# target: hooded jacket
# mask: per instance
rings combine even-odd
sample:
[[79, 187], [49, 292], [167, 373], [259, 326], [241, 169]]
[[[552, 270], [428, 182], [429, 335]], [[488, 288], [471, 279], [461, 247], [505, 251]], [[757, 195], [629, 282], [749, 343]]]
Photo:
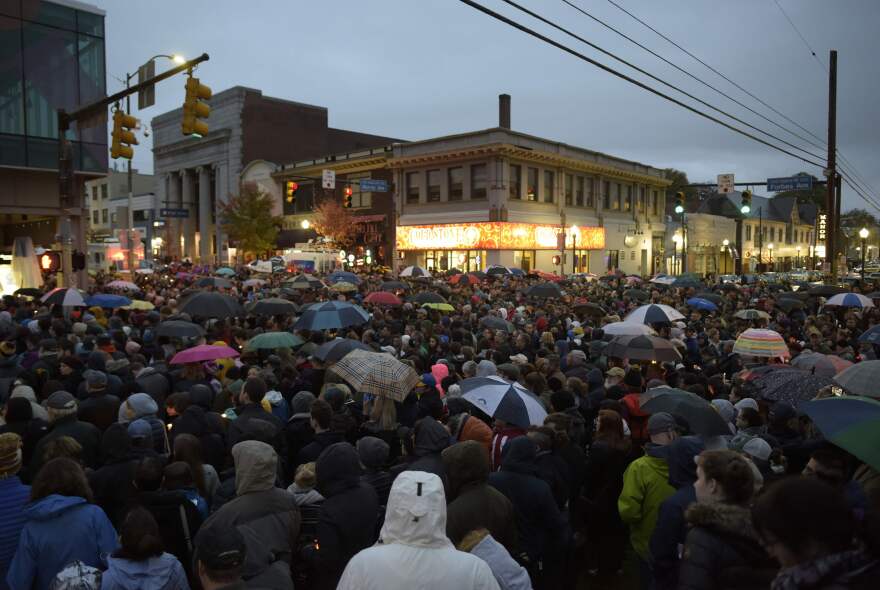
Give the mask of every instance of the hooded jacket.
[[532, 590], [532, 585], [528, 572], [512, 558], [511, 554], [490, 534], [486, 536], [470, 550], [471, 555], [475, 555], [487, 563], [492, 571], [497, 583], [502, 590]]
[[476, 556], [456, 550], [444, 533], [446, 526], [446, 502], [442, 483], [438, 475], [417, 471], [407, 471], [398, 476], [391, 490], [385, 521], [380, 534], [381, 543], [356, 554], [347, 565], [338, 586], [338, 590], [407, 590], [411, 588], [459, 588], [471, 590], [498, 590], [498, 585], [488, 565]]
[[13, 475], [0, 480], [0, 589], [5, 590], [9, 588], [6, 583], [6, 575], [11, 561], [17, 549], [21, 531], [26, 521], [25, 515], [23, 511], [29, 502], [30, 486], [23, 485], [19, 478]]
[[137, 374], [134, 381], [138, 391], [146, 393], [155, 401], [158, 407], [164, 407], [164, 402], [170, 391], [170, 385], [167, 378], [153, 367], [146, 367]]
[[618, 510], [622, 520], [630, 526], [630, 541], [638, 556], [644, 560], [650, 560], [649, 542], [655, 527], [661, 503], [676, 491], [668, 482], [669, 471], [663, 448], [649, 443], [646, 447], [646, 454], [631, 463], [624, 473], [623, 489], [618, 500]]
[[102, 507], [113, 525], [117, 528], [122, 522], [127, 504], [136, 495], [137, 491], [133, 484], [136, 466], [130, 453], [131, 449], [131, 442], [125, 426], [117, 423], [110, 426], [102, 437], [101, 450], [104, 465], [88, 474], [89, 483], [94, 493], [96, 504]]
[[448, 484], [441, 454], [443, 450], [450, 446], [450, 435], [443, 425], [430, 416], [426, 416], [417, 423], [414, 430], [414, 445], [413, 454], [416, 459], [407, 464], [403, 464], [399, 470], [423, 471], [436, 474], [444, 483], [444, 489], [448, 491]]
[[315, 435], [310, 423], [310, 405], [316, 398], [311, 392], [301, 391], [294, 395], [291, 401], [291, 408], [292, 414], [285, 425], [284, 434], [286, 440], [289, 466], [295, 466], [298, 452], [312, 441]]
[[119, 406], [118, 421], [127, 424], [138, 419], [145, 419], [150, 425], [152, 430], [153, 448], [158, 454], [168, 454], [170, 449], [167, 439], [165, 424], [157, 417], [159, 409], [154, 399], [146, 393], [140, 392], [130, 396]]
[[64, 436], [68, 436], [76, 440], [82, 447], [82, 458], [86, 467], [96, 468], [99, 464], [100, 449], [102, 434], [94, 425], [86, 422], [79, 421], [75, 414], [57, 419], [53, 422], [48, 433], [40, 439], [35, 448], [29, 468], [31, 478], [35, 477], [42, 465], [42, 458], [45, 447], [51, 440]]
[[17, 552], [11, 563], [7, 579], [10, 588], [21, 589], [48, 590], [53, 577], [72, 561], [78, 560], [87, 565], [103, 569], [106, 557], [118, 547], [116, 531], [101, 509], [80, 497], [53, 494], [30, 504], [25, 510], [26, 523], [22, 531]]
[[277, 455], [271, 445], [254, 440], [237, 443], [232, 450], [235, 467], [236, 498], [228, 502], [206, 520], [195, 540], [198, 547], [202, 533], [214, 526], [235, 527], [242, 533], [248, 549], [242, 577], [249, 584], [287, 590], [293, 587], [289, 566], [292, 556], [293, 544], [299, 533], [300, 515], [292, 494], [275, 486], [277, 467]]
[[29, 386], [20, 385], [13, 388], [10, 398], [16, 397], [20, 397], [28, 400], [31, 405], [33, 418], [48, 421], [48, 414], [45, 408], [37, 402], [34, 390]]
[[685, 544], [680, 566], [678, 588], [682, 590], [714, 590], [767, 588], [779, 569], [762, 548], [752, 522], [750, 509], [744, 507], [716, 502], [705, 503], [701, 502], [692, 505], [686, 512], [687, 521], [690, 527]]
[[442, 458], [446, 472], [449, 474], [448, 483], [449, 490], [447, 512], [446, 533], [454, 545], [458, 546], [467, 533], [475, 529], [484, 528], [512, 554], [516, 555], [518, 545], [513, 506], [506, 496], [488, 484], [490, 469], [488, 451], [475, 441], [466, 441], [454, 445], [442, 451]]
[[108, 569], [103, 573], [102, 578], [101, 590], [189, 590], [189, 585], [183, 567], [176, 557], [168, 553], [162, 553], [162, 555], [139, 561], [113, 557], [108, 558]]
[[317, 490], [325, 499], [319, 512], [316, 535], [319, 548], [309, 553], [307, 558], [315, 564], [318, 575], [315, 588], [335, 589], [348, 561], [354, 555], [374, 542], [376, 537], [376, 529], [379, 513], [377, 495], [374, 488], [360, 480], [360, 465], [357, 451], [348, 442], [339, 442], [329, 446], [316, 461]]
[[535, 444], [528, 438], [524, 436], [512, 439], [503, 449], [501, 463], [501, 470], [490, 474], [489, 481], [490, 485], [505, 495], [513, 505], [517, 523], [519, 548], [534, 562], [558, 548], [562, 548], [568, 536], [568, 524], [558, 509], [549, 485], [536, 476], [535, 460], [537, 451]]

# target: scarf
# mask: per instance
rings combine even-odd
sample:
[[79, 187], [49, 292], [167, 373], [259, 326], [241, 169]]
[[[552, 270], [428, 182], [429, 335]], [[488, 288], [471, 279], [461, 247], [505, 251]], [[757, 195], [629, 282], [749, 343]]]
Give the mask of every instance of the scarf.
[[771, 586], [771, 590], [800, 590], [823, 586], [838, 580], [844, 582], [852, 575], [857, 575], [859, 570], [874, 566], [877, 563], [861, 550], [851, 550], [829, 555], [782, 570], [778, 573]]

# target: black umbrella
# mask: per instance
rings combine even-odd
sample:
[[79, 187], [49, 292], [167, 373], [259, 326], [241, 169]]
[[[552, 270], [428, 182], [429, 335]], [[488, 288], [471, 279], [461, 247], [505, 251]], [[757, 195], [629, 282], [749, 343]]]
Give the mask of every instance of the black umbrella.
[[787, 291], [776, 293], [775, 296], [778, 299], [792, 299], [796, 300], [805, 301], [809, 299], [810, 293], [806, 290], [794, 292], [795, 291]]
[[424, 291], [418, 294], [412, 300], [421, 305], [427, 303], [447, 303], [446, 299], [437, 293]]
[[646, 291], [639, 289], [628, 289], [623, 292], [623, 295], [635, 300], [641, 301], [645, 301], [649, 299], [650, 295]]
[[318, 279], [312, 276], [304, 274], [300, 274], [290, 279], [284, 280], [284, 285], [288, 288], [301, 290], [318, 289], [325, 287], [324, 283]]
[[[642, 404], [640, 408], [643, 412], [654, 414], [660, 412], [666, 412], [674, 416], [684, 419], [693, 433], [705, 436], [723, 436], [731, 434], [729, 426], [709, 402], [696, 395], [692, 396], [658, 393], [656, 396]], [[677, 391], [670, 388], [670, 392]]]
[[574, 306], [574, 310], [576, 313], [598, 317], [601, 317], [607, 315], [607, 311], [600, 305], [593, 303], [581, 303]]
[[480, 322], [481, 325], [487, 328], [498, 330], [503, 330], [512, 333], [515, 329], [512, 323], [509, 322], [498, 316], [489, 315], [482, 318]]
[[510, 275], [511, 273], [510, 269], [504, 266], [498, 265], [494, 265], [487, 268], [485, 272], [489, 276], [493, 276]]
[[550, 282], [546, 282], [530, 286], [525, 292], [526, 295], [530, 297], [543, 298], [558, 298], [562, 297], [562, 292], [559, 286], [555, 283]]
[[196, 286], [201, 287], [211, 287], [218, 288], [229, 289], [233, 287], [233, 283], [229, 280], [217, 277], [204, 277], [196, 282]]
[[25, 288], [20, 288], [14, 291], [13, 295], [20, 296], [26, 296], [34, 298], [39, 297], [43, 295], [43, 290], [36, 288], [31, 288], [23, 287]]
[[197, 338], [202, 336], [206, 333], [202, 327], [194, 323], [182, 320], [167, 320], [159, 324], [157, 328], [157, 335], [173, 338]]
[[819, 285], [809, 289], [808, 291], [809, 295], [814, 296], [829, 297], [837, 294], [849, 292], [847, 288], [834, 285]]
[[232, 317], [237, 317], [245, 315], [244, 310], [238, 301], [234, 298], [218, 292], [211, 292], [204, 291], [197, 292], [187, 297], [179, 306], [178, 311], [187, 313], [194, 317], [198, 317], [216, 318], [220, 319]]
[[783, 310], [787, 314], [791, 312], [796, 309], [804, 309], [804, 303], [798, 299], [790, 298], [781, 298], [776, 300], [776, 306]]
[[612, 339], [604, 350], [604, 354], [608, 357], [660, 362], [681, 360], [681, 355], [670, 341], [659, 337], [646, 335], [636, 336], [618, 336]]
[[337, 338], [324, 343], [312, 354], [319, 360], [323, 362], [336, 362], [353, 350], [359, 349], [371, 352], [376, 352], [367, 345], [357, 340], [345, 338]]
[[695, 297], [708, 300], [717, 305], [721, 304], [724, 298], [720, 295], [716, 293], [706, 292], [702, 292], [695, 295]]
[[381, 291], [386, 291], [391, 292], [400, 290], [407, 291], [412, 287], [402, 281], [392, 280], [381, 283], [380, 288]]
[[778, 401], [786, 401], [797, 407], [800, 403], [813, 399], [820, 389], [832, 384], [832, 379], [826, 376], [817, 375], [805, 370], [793, 369], [765, 373], [752, 381], [752, 385], [755, 389], [755, 397], [773, 402]]
[[267, 298], [259, 300], [248, 306], [248, 312], [257, 315], [286, 315], [296, 313], [299, 309], [297, 305], [292, 302], [285, 299], [277, 298]]
[[732, 283], [722, 283], [718, 288], [719, 290], [731, 292], [729, 291], [737, 291], [740, 289], [739, 288], [736, 284]]

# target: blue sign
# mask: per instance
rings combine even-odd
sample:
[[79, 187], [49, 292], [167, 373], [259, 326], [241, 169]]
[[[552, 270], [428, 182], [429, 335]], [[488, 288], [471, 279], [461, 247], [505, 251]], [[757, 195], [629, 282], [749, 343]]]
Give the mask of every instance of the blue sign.
[[161, 208], [160, 211], [160, 216], [164, 218], [189, 218], [189, 210], [184, 208]]
[[388, 184], [386, 180], [376, 179], [365, 179], [359, 181], [359, 184], [361, 191], [368, 192], [388, 192]]
[[798, 190], [808, 191], [812, 189], [812, 177], [807, 175], [799, 175], [799, 176], [775, 178], [767, 178], [767, 192], [793, 191]]

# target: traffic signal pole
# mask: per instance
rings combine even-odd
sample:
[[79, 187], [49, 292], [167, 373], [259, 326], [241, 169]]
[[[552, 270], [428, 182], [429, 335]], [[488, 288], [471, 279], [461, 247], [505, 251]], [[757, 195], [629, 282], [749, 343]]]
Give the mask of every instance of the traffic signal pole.
[[831, 49], [829, 63], [829, 98], [828, 121], [828, 148], [826, 176], [828, 180], [827, 185], [826, 207], [828, 218], [826, 237], [826, 263], [830, 261], [830, 276], [825, 278], [831, 282], [836, 282], [838, 269], [837, 250], [837, 236], [839, 224], [838, 181], [836, 170], [836, 119], [837, 51]]
[[[59, 191], [61, 215], [62, 271], [63, 287], [73, 287], [72, 253], [74, 241], [71, 230], [71, 217], [78, 217], [82, 224], [82, 202], [73, 203], [74, 190], [74, 167], [71, 157], [71, 147], [67, 135], [73, 122], [85, 120], [105, 113], [108, 106], [128, 97], [135, 92], [139, 92], [159, 82], [191, 69], [200, 63], [209, 60], [209, 54], [203, 53], [202, 55], [133, 86], [127, 84], [124, 90], [89, 104], [69, 113], [62, 109], [57, 110], [59, 150], [58, 148]], [[82, 236], [81, 226], [77, 233]]]

